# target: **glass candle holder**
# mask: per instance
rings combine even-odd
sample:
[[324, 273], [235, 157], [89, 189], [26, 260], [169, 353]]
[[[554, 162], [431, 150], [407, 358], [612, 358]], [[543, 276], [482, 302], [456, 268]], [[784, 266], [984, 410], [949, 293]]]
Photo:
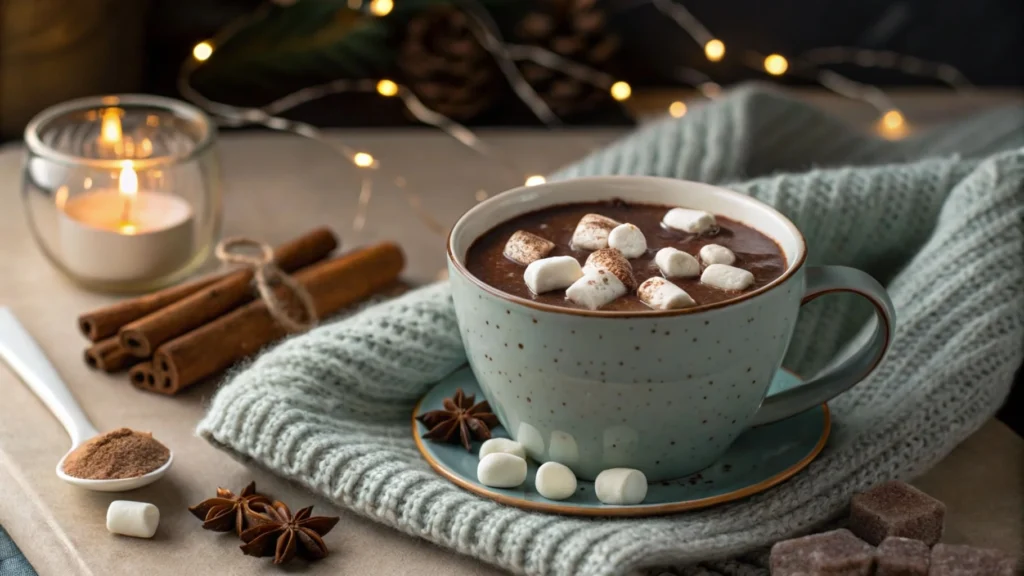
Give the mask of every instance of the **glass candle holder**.
[[25, 134], [27, 153], [23, 173], [23, 198], [30, 227], [44, 254], [64, 273], [86, 288], [114, 292], [142, 292], [177, 282], [198, 268], [209, 255], [220, 230], [222, 192], [215, 146], [216, 128], [207, 115], [191, 105], [168, 98], [144, 95], [124, 95], [77, 99], [44, 110], [28, 124]]

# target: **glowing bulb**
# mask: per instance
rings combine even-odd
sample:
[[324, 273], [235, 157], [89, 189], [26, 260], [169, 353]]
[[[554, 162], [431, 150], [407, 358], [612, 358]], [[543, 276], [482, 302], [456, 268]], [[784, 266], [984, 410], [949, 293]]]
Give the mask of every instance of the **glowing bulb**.
[[534, 186], [546, 183], [546, 177], [539, 175], [532, 175], [527, 178], [525, 182], [525, 186]]
[[879, 120], [877, 130], [884, 137], [891, 140], [896, 140], [905, 136], [908, 132], [905, 118], [899, 110], [891, 109], [886, 112]]
[[383, 96], [388, 97], [396, 95], [398, 91], [398, 87], [396, 83], [388, 79], [382, 79], [377, 83], [376, 88], [377, 92]]
[[631, 88], [629, 84], [623, 81], [618, 81], [613, 84], [610, 89], [611, 96], [618, 101], [623, 101], [627, 99], [631, 96]]
[[680, 118], [684, 116], [687, 112], [687, 107], [685, 103], [680, 101], [675, 101], [670, 104], [669, 109], [669, 114], [674, 118]]
[[372, 0], [369, 8], [371, 13], [377, 16], [385, 16], [391, 12], [394, 7], [393, 0]]
[[206, 40], [195, 45], [192, 52], [195, 59], [200, 62], [206, 61], [212, 54], [214, 49], [212, 44]]
[[104, 143], [111, 144], [120, 142], [122, 137], [122, 127], [120, 119], [121, 111], [116, 108], [107, 108], [102, 112], [101, 135], [101, 139]]
[[705, 54], [708, 60], [714, 62], [718, 62], [724, 57], [725, 51], [725, 45], [720, 39], [712, 39], [705, 44], [704, 48]]
[[777, 76], [784, 74], [788, 68], [788, 61], [782, 56], [778, 54], [771, 54], [764, 59], [764, 68], [767, 73]]
[[890, 110], [885, 113], [882, 118], [882, 124], [886, 130], [897, 130], [903, 127], [905, 122], [904, 117], [900, 111], [893, 109], [895, 110]]
[[353, 162], [356, 166], [364, 168], [372, 166], [374, 164], [374, 160], [373, 156], [367, 153], [363, 152], [359, 152], [353, 155]]

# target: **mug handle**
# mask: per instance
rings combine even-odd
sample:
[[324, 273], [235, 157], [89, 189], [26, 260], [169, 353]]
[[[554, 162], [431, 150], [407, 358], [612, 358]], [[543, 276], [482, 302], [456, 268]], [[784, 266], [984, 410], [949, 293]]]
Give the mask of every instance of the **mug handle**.
[[766, 396], [754, 417], [752, 427], [784, 419], [829, 401], [865, 378], [872, 372], [882, 359], [890, 344], [895, 322], [895, 312], [894, 307], [885, 289], [873, 277], [858, 269], [839, 266], [808, 267], [806, 275], [806, 286], [801, 306], [823, 295], [839, 292], [851, 292], [866, 298], [874, 306], [876, 314], [875, 328], [869, 340], [851, 356], [840, 364], [793, 388]]

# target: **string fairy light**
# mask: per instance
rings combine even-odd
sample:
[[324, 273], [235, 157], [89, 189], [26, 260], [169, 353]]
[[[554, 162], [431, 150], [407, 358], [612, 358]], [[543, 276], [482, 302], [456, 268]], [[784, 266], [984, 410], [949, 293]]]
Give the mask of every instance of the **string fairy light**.
[[[512, 176], [518, 172], [502, 155], [495, 154], [468, 128], [424, 105], [412, 91], [390, 79], [339, 80], [298, 90], [261, 107], [249, 108], [233, 106], [208, 99], [191, 86], [190, 77], [193, 71], [213, 55], [215, 46], [222, 45], [239, 31], [265, 18], [270, 12], [273, 3], [265, 3], [251, 13], [228, 25], [215, 38], [197, 43], [193, 48], [192, 57], [183, 63], [178, 83], [184, 97], [213, 115], [225, 126], [261, 125], [274, 130], [285, 131], [325, 143], [345, 157], [356, 167], [380, 170], [380, 163], [369, 152], [357, 151], [334, 138], [328, 139], [314, 126], [280, 117], [285, 112], [301, 104], [333, 94], [354, 92], [375, 93], [383, 97], [399, 97], [411, 115], [421, 122], [438, 128], [471, 150], [498, 163]], [[886, 138], [899, 138], [908, 132], [908, 122], [881, 89], [845, 77], [826, 67], [841, 64], [894, 69], [912, 75], [934, 78], [958, 91], [973, 87], [966, 77], [952, 66], [890, 52], [837, 47], [810, 50], [796, 57], [792, 63], [780, 54], [771, 54], [763, 58], [750, 51], [741, 51], [741, 61], [747, 66], [778, 77], [788, 73], [809, 78], [839, 95], [870, 104], [881, 113], [876, 129]], [[507, 44], [487, 9], [477, 0], [455, 0], [467, 17], [474, 37], [492, 57], [518, 97], [544, 125], [554, 128], [562, 122], [521, 74], [515, 62], [529, 61], [607, 91], [614, 100], [621, 102], [631, 98], [632, 88], [627, 82], [538, 46]], [[726, 58], [725, 42], [716, 37], [682, 5], [671, 0], [636, 0], [628, 8], [651, 4], [677, 24], [700, 47], [709, 61], [718, 62]], [[695, 87], [707, 98], [716, 98], [723, 88], [703, 72], [681, 67], [673, 75], [682, 82]], [[392, 180], [406, 195], [410, 206], [429, 228], [440, 234], [446, 234], [446, 229], [424, 209], [419, 197], [407, 187], [404, 177], [398, 176]], [[373, 191], [368, 178], [364, 176], [357, 209], [357, 223], [362, 227]], [[368, 9], [373, 16], [384, 17], [394, 10], [394, 0], [369, 0]], [[688, 110], [684, 102], [676, 101], [669, 104], [668, 115], [677, 118], [684, 116]], [[532, 175], [525, 180], [530, 187], [545, 182], [544, 176]], [[364, 0], [348, 0], [351, 9], [363, 9]], [[479, 201], [487, 197], [486, 191], [478, 190], [475, 197]]]
[[725, 54], [725, 45], [720, 39], [713, 39], [704, 44], [704, 51], [707, 59], [712, 62], [717, 62], [721, 61]]
[[631, 95], [631, 88], [629, 84], [623, 81], [616, 81], [610, 88], [610, 93], [613, 98], [618, 101], [626, 101]]
[[387, 97], [395, 96], [399, 90], [398, 85], [390, 79], [383, 79], [376, 83], [376, 91], [381, 95]]
[[770, 54], [763, 60], [763, 65], [766, 72], [772, 75], [779, 76], [783, 75], [789, 67], [789, 64], [786, 58], [778, 54]]
[[358, 167], [362, 168], [366, 168], [374, 166], [375, 162], [374, 158], [371, 154], [364, 152], [356, 152], [353, 157], [353, 163]]
[[393, 0], [372, 0], [370, 3], [369, 9], [372, 14], [376, 16], [381, 17], [388, 15], [393, 10], [394, 6]]
[[198, 43], [193, 47], [192, 54], [195, 59], [200, 62], [203, 62], [207, 60], [212, 56], [214, 49], [211, 43], [207, 41], [203, 41]]

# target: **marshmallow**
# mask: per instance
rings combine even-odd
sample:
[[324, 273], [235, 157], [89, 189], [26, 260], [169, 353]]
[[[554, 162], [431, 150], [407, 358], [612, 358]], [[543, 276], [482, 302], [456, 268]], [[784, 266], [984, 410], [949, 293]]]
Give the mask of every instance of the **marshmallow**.
[[754, 283], [754, 277], [752, 273], [743, 269], [723, 264], [712, 264], [705, 269], [701, 276], [701, 282], [710, 286], [724, 290], [739, 291], [744, 290], [749, 287]]
[[542, 460], [545, 452], [545, 445], [543, 437], [538, 429], [525, 422], [521, 422], [518, 427], [517, 440], [522, 445], [529, 457], [535, 460]]
[[595, 480], [595, 491], [598, 498], [603, 504], [619, 505], [638, 504], [642, 502], [646, 496], [648, 487], [646, 477], [641, 471], [628, 468], [613, 468], [602, 471]]
[[506, 438], [491, 438], [483, 443], [479, 449], [478, 458], [482, 459], [489, 454], [496, 453], [506, 453], [514, 455], [524, 459], [526, 458], [526, 453], [524, 447], [519, 442]]
[[606, 270], [591, 270], [566, 289], [566, 298], [591, 310], [596, 310], [622, 296], [628, 292], [627, 288], [617, 277]]
[[637, 286], [631, 265], [624, 255], [616, 249], [609, 248], [597, 250], [589, 255], [583, 268], [583, 272], [604, 270], [609, 272], [619, 279], [622, 284], [630, 291], [635, 290]]
[[548, 457], [553, 461], [568, 465], [574, 465], [578, 463], [579, 455], [578, 445], [574, 437], [570, 434], [563, 431], [556, 430], [551, 433], [548, 453]]
[[699, 252], [700, 259], [705, 265], [718, 264], [732, 265], [735, 261], [735, 255], [730, 249], [720, 245], [714, 244], [708, 244], [701, 248]]
[[684, 290], [673, 283], [661, 277], [652, 277], [642, 283], [639, 287], [637, 292], [639, 299], [653, 309], [663, 310], [687, 308], [697, 304]]
[[106, 518], [106, 526], [108, 531], [112, 533], [141, 538], [151, 538], [156, 533], [160, 518], [160, 512], [156, 506], [150, 503], [120, 500], [114, 500], [108, 507]]
[[525, 481], [527, 474], [527, 465], [524, 459], [512, 454], [499, 452], [489, 454], [480, 460], [477, 469], [478, 481], [486, 486], [500, 488], [512, 488], [520, 485]]
[[554, 243], [546, 239], [526, 231], [520, 230], [512, 234], [504, 248], [504, 256], [509, 259], [524, 266], [547, 256], [555, 247]]
[[545, 498], [553, 500], [564, 500], [570, 497], [575, 493], [577, 486], [577, 480], [572, 471], [565, 465], [555, 462], [548, 462], [543, 464], [538, 468], [535, 478], [535, 486], [538, 492]]
[[625, 258], [629, 259], [641, 257], [647, 251], [647, 244], [646, 239], [642, 231], [637, 226], [627, 223], [618, 226], [610, 231], [607, 240], [608, 247], [619, 250]]
[[666, 213], [662, 222], [667, 227], [690, 233], [699, 234], [703, 233], [715, 227], [716, 223], [714, 215], [704, 211], [695, 210], [680, 208], [673, 208]]
[[568, 287], [583, 276], [583, 272], [577, 260], [571, 256], [555, 256], [534, 261], [529, 264], [524, 273], [524, 281], [533, 294], [539, 294]]
[[574, 231], [571, 241], [571, 247], [575, 249], [596, 250], [608, 247], [608, 239], [610, 231], [621, 224], [610, 218], [597, 214], [590, 213], [582, 217]]
[[698, 276], [700, 273], [700, 265], [696, 258], [689, 254], [672, 247], [666, 247], [658, 251], [655, 256], [655, 263], [663, 275], [668, 278], [682, 278]]

